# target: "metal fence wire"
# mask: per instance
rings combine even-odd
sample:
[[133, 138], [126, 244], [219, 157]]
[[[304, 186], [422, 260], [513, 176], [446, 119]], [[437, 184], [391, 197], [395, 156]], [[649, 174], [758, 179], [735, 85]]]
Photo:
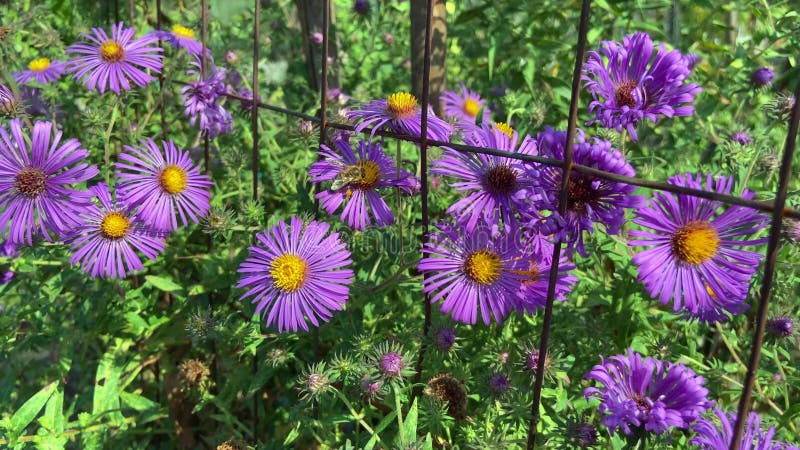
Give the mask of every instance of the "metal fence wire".
[[[771, 213], [772, 217], [756, 318], [756, 327], [753, 333], [750, 353], [730, 449], [737, 450], [751, 402], [755, 378], [760, 359], [783, 218], [800, 219], [800, 211], [785, 207], [792, 160], [796, 144], [800, 114], [800, 102], [795, 102], [791, 114], [779, 173], [778, 186], [773, 201], [760, 201], [669, 184], [664, 182], [624, 176], [573, 163], [572, 157], [577, 118], [581, 72], [587, 40], [591, 0], [582, 0], [578, 39], [576, 48], [567, 131], [567, 143], [564, 160], [560, 160], [513, 153], [496, 149], [481, 148], [427, 139], [427, 120], [429, 104], [433, 0], [426, 1], [425, 41], [421, 106], [422, 120], [420, 138], [381, 130], [374, 131], [375, 135], [418, 144], [421, 179], [420, 193], [422, 220], [421, 246], [426, 242], [429, 225], [428, 198], [428, 147], [433, 146], [445, 146], [461, 152], [490, 154], [558, 167], [563, 171], [559, 207], [563, 215], [569, 196], [568, 184], [571, 170], [610, 180], [651, 189], [715, 200], [731, 205], [739, 205]], [[353, 130], [352, 125], [327, 121], [329, 28], [330, 24], [330, 0], [322, 0], [322, 50], [319, 115], [314, 116], [258, 101], [258, 61], [259, 57], [261, 0], [254, 0], [253, 49], [253, 74], [252, 125], [253, 145], [252, 151], [253, 199], [257, 198], [259, 165], [258, 109], [265, 109], [319, 124], [320, 133], [319, 144], [325, 144], [327, 128]], [[561, 243], [557, 242], [554, 249], [545, 310], [540, 338], [538, 367], [543, 367], [547, 353]], [[544, 371], [536, 371], [527, 448], [535, 448]], [[207, 31], [208, 13], [207, 0], [202, 0], [202, 45], [207, 49], [208, 35]], [[431, 323], [431, 304], [427, 296], [423, 299], [425, 315], [422, 335], [427, 336]], [[421, 376], [427, 341], [423, 339], [417, 361], [417, 377]], [[208, 140], [204, 142], [205, 167], [208, 171]], [[161, 18], [161, 0], [156, 0], [158, 22]], [[255, 410], [254, 426], [258, 427], [257, 400], [254, 398]], [[251, 101], [235, 94], [228, 93], [228, 98]], [[795, 90], [795, 98], [800, 98], [800, 82]], [[204, 56], [203, 73], [206, 66]], [[254, 370], [257, 363], [254, 358]]]

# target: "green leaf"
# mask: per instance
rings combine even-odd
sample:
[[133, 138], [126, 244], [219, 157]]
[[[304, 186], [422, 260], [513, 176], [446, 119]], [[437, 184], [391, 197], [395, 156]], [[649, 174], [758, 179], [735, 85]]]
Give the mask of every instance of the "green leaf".
[[417, 431], [417, 424], [418, 414], [417, 403], [416, 399], [415, 399], [405, 418], [403, 426], [402, 434], [403, 438], [403, 442], [412, 443], [416, 441]]
[[182, 287], [170, 279], [171, 278], [157, 276], [147, 275], [145, 278], [148, 283], [160, 290], [168, 292], [173, 292], [182, 290]]
[[64, 393], [62, 389], [57, 389], [46, 404], [45, 412], [42, 423], [46, 428], [55, 433], [60, 433], [64, 431], [66, 423], [66, 420], [63, 413], [63, 407]]
[[11, 419], [10, 428], [12, 434], [19, 434], [34, 420], [53, 394], [59, 383], [53, 382], [43, 388], [24, 403], [14, 414]]
[[488, 52], [488, 77], [490, 81], [492, 80], [497, 46], [496, 40], [493, 35], [490, 39], [490, 44]]
[[384, 417], [378, 425], [374, 430], [375, 432], [368, 442], [364, 448], [366, 450], [370, 450], [376, 445], [379, 434], [390, 424], [394, 421], [397, 414], [397, 411], [392, 411]]

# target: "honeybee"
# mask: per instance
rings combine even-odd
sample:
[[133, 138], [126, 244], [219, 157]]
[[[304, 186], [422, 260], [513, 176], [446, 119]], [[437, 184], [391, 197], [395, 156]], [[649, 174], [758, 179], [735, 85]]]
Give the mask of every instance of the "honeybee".
[[366, 177], [366, 171], [364, 168], [357, 165], [350, 166], [346, 166], [341, 170], [333, 181], [331, 186], [331, 190], [336, 191], [345, 187], [350, 184], [358, 183]]

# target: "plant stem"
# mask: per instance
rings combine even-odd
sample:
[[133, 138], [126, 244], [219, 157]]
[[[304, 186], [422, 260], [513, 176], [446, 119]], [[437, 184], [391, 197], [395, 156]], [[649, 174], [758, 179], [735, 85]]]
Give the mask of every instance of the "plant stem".
[[372, 435], [376, 437], [377, 441], [381, 444], [385, 446], [380, 437], [372, 428], [370, 425], [363, 420], [363, 415], [357, 413], [353, 406], [343, 393], [337, 389], [334, 389], [338, 398], [343, 402], [353, 416], [365, 430], [366, 430]]
[[110, 120], [104, 137], [105, 141], [104, 155], [105, 159], [105, 167], [106, 171], [105, 176], [105, 181], [107, 185], [110, 185], [111, 169], [110, 159], [111, 149], [111, 135], [113, 131], [114, 125], [118, 115], [119, 100], [115, 100], [113, 106]]

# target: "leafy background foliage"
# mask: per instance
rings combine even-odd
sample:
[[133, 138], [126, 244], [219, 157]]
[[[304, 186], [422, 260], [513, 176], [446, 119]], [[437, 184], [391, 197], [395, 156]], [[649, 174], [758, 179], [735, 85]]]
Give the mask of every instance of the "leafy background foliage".
[[[465, 383], [467, 417], [457, 420], [429, 394], [411, 402], [412, 382], [395, 383], [370, 402], [360, 396], [358, 374], [370, 372], [370, 358], [380, 344], [398, 345], [415, 361], [421, 342], [423, 305], [416, 265], [421, 216], [419, 198], [400, 197], [397, 226], [352, 233], [334, 217], [321, 216], [343, 235], [353, 253], [355, 282], [346, 310], [314, 332], [283, 336], [261, 326], [250, 302], [240, 302], [235, 270], [246, 255], [253, 233], [293, 214], [314, 215], [313, 190], [305, 172], [316, 157], [317, 136], [301, 133], [298, 120], [269, 111], [260, 112], [260, 188], [257, 203], [251, 200], [250, 150], [252, 143], [249, 113], [228, 101], [235, 115], [234, 132], [211, 142], [214, 221], [182, 229], [170, 237], [166, 251], [143, 272], [120, 281], [91, 280], [69, 265], [67, 248], [60, 244], [41, 244], [23, 250], [18, 258], [0, 259], [0, 267], [17, 275], [11, 283], [0, 286], [0, 448], [212, 448], [230, 439], [256, 448], [343, 448], [398, 447], [511, 448], [525, 445], [533, 377], [522, 365], [527, 350], [539, 342], [541, 317], [513, 315], [501, 326], [457, 326], [434, 308], [433, 330], [453, 328], [458, 340], [449, 352], [430, 345], [421, 380], [446, 371]], [[765, 107], [792, 88], [800, 75], [800, 15], [789, 1], [649, 1], [594, 2], [589, 48], [639, 29], [649, 32], [655, 40], [702, 57], [692, 79], [703, 87], [695, 116], [641, 126], [639, 144], [620, 142], [620, 136], [598, 129], [586, 130], [621, 143], [640, 177], [662, 180], [680, 172], [730, 173], [764, 199], [771, 199], [777, 183], [776, 165], [787, 127]], [[541, 431], [550, 446], [566, 446], [564, 431], [568, 417], [598, 424], [602, 448], [622, 448], [629, 444], [601, 427], [595, 405], [582, 398], [583, 376], [604, 355], [621, 354], [626, 348], [687, 365], [703, 376], [719, 406], [733, 410], [740, 395], [755, 309], [718, 327], [687, 322], [649, 298], [638, 282], [625, 236], [606, 236], [600, 231], [588, 240], [589, 257], [577, 260], [579, 283], [567, 302], [555, 305], [552, 356], [544, 390]], [[540, 2], [448, 2], [448, 86], [463, 82], [493, 102], [494, 120], [513, 121], [520, 134], [540, 132], [546, 124], [565, 129], [580, 2], [544, 0]], [[183, 115], [179, 91], [189, 62], [185, 54], [167, 51], [163, 97], [157, 83], [119, 97], [90, 93], [68, 77], [42, 91], [66, 137], [78, 137], [105, 175], [114, 171], [103, 159], [107, 144], [116, 152], [144, 137], [170, 138], [202, 159], [202, 140]], [[351, 2], [338, 0], [334, 28], [343, 90], [357, 100], [376, 99], [410, 86], [408, 2], [372, 1], [368, 15], [354, 13]], [[69, 0], [26, 1], [0, 5], [0, 24], [11, 31], [0, 42], [0, 74], [4, 82], [36, 56], [56, 58], [92, 26], [109, 26], [115, 13], [112, 2]], [[293, 1], [263, 1], [261, 56], [258, 66], [261, 95], [266, 102], [315, 115], [319, 96], [307, 83], [302, 34]], [[797, 442], [800, 414], [797, 339], [766, 340], [753, 404], [784, 441]], [[252, 2], [211, 0], [210, 46], [219, 67], [227, 50], [235, 51], [245, 85], [252, 79]], [[787, 242], [780, 250], [772, 312], [797, 317], [799, 251]], [[315, 361], [325, 361], [335, 389], [311, 401], [301, 401], [303, 378]], [[180, 23], [199, 31], [199, 0], [165, 2], [165, 24]], [[456, 196], [444, 180], [432, 180], [431, 220], [441, 219]], [[140, 33], [156, 26], [155, 2], [133, 1], [134, 23]], [[754, 90], [748, 77], [759, 66], [773, 66], [777, 75], [771, 88]], [[512, 393], [493, 396], [486, 382], [494, 372], [510, 377]], [[687, 447], [691, 433], [674, 433], [650, 444], [655, 448]], [[401, 144], [403, 167], [420, 173], [415, 146]], [[749, 146], [732, 145], [727, 138], [738, 130], [747, 130], [755, 141]], [[187, 360], [199, 360], [208, 370], [195, 379], [185, 373]], [[796, 181], [790, 188], [789, 205], [798, 207]], [[128, 3], [121, 2], [118, 14], [129, 24]]]

